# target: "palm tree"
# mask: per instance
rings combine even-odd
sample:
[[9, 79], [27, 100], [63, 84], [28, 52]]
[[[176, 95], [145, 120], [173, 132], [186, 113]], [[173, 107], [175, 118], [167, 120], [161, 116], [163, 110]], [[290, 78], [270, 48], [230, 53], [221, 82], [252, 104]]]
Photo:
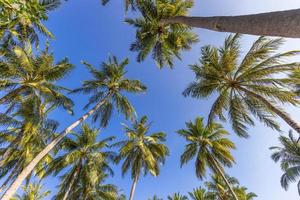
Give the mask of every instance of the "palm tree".
[[[54, 134], [58, 125], [57, 121], [47, 119], [47, 114], [53, 109], [48, 107], [47, 104], [39, 103], [37, 99], [31, 99], [23, 103], [19, 109], [14, 115], [15, 119], [9, 116], [2, 114], [1, 115], [0, 123], [3, 128], [0, 132], [0, 144], [4, 146], [0, 150], [0, 154], [3, 159], [1, 161], [1, 173], [0, 178], [2, 178], [8, 174], [5, 181], [3, 181], [0, 191], [4, 190], [8, 184], [14, 181], [19, 173], [24, 169], [34, 156], [44, 148], [48, 142], [54, 138]], [[27, 178], [27, 182], [30, 182], [30, 177], [36, 173], [43, 174], [45, 166], [52, 160], [52, 156], [48, 154], [38, 164], [35, 168], [34, 173], [32, 172]]]
[[0, 99], [0, 104], [8, 104], [12, 107], [18, 102], [20, 97], [25, 98], [31, 98], [32, 95], [39, 95], [50, 103], [51, 102], [55, 105], [62, 106], [70, 112], [72, 111], [73, 102], [67, 97], [60, 92], [68, 90], [67, 89], [56, 84], [56, 82], [66, 77], [67, 74], [73, 69], [73, 65], [69, 63], [68, 59], [66, 58], [55, 63], [53, 53], [49, 53], [48, 43], [46, 48], [37, 55], [33, 54], [30, 43], [26, 43], [26, 47], [19, 46], [15, 46], [11, 49], [8, 49], [0, 61], [1, 74], [0, 75], [0, 90], [3, 90], [4, 94]]
[[[115, 153], [105, 149], [109, 147], [109, 142], [115, 138], [113, 137], [109, 137], [99, 141], [96, 140], [100, 130], [90, 128], [87, 124], [83, 124], [80, 133], [72, 133], [70, 137], [65, 138], [61, 144], [60, 149], [64, 151], [50, 163], [46, 175], [54, 174], [55, 175], [63, 173], [61, 180], [60, 187], [55, 199], [64, 199], [62, 200], [70, 199], [74, 192], [79, 195], [77, 190], [79, 190], [83, 193], [79, 196], [85, 196], [90, 194], [88, 193], [96, 193], [98, 189], [98, 186], [101, 182], [103, 178], [103, 174], [109, 173], [110, 174], [114, 174], [109, 164], [115, 159]], [[83, 188], [78, 189], [79, 186]]]
[[161, 69], [165, 64], [172, 68], [173, 64], [173, 57], [176, 57], [180, 59], [180, 51], [185, 50], [189, 50], [192, 44], [198, 41], [197, 35], [191, 32], [190, 28], [179, 24], [175, 24], [164, 26], [160, 25], [160, 20], [164, 17], [172, 16], [177, 15], [182, 15], [186, 14], [188, 9], [193, 5], [191, 1], [165, 0], [159, 0], [155, 1], [149, 0], [151, 1], [144, 1], [139, 5], [139, 9], [141, 13], [140, 17], [136, 19], [126, 19], [126, 22], [133, 26], [137, 29], [136, 34], [136, 40], [131, 46], [131, 51], [138, 52], [137, 61], [139, 62], [143, 61], [152, 51], [152, 56], [157, 63]]
[[42, 191], [42, 187], [44, 187], [39, 183], [32, 183], [27, 186], [23, 186], [24, 193], [22, 194], [24, 195], [17, 195], [10, 200], [42, 200], [50, 194], [50, 190]]
[[[227, 189], [226, 184], [222, 178], [222, 177], [215, 175], [213, 175], [210, 181], [205, 182], [205, 185], [208, 191], [208, 195], [211, 199], [218, 200], [230, 200], [234, 199], [231, 194], [231, 192]], [[255, 193], [251, 192], [248, 193], [246, 187], [242, 187], [239, 185], [239, 181], [235, 178], [234, 177], [230, 177], [226, 175], [226, 177], [231, 186], [233, 186], [233, 189], [237, 196], [239, 200], [253, 200], [257, 195]]]
[[179, 193], [175, 193], [171, 196], [166, 197], [169, 199], [167, 200], [188, 200], [188, 197], [184, 195], [182, 195]]
[[293, 85], [300, 80], [283, 75], [289, 73], [300, 67], [299, 63], [295, 62], [287, 63], [282, 60], [292, 56], [298, 55], [300, 51], [292, 51], [281, 53], [274, 53], [279, 47], [283, 43], [283, 39], [271, 39], [264, 37], [260, 37], [255, 41], [250, 49], [242, 59], [240, 59], [240, 46], [239, 42], [240, 34], [235, 34], [226, 38], [223, 47], [219, 48], [208, 46], [203, 47], [199, 64], [192, 65], [191, 68], [196, 76], [196, 80], [190, 84], [183, 93], [184, 96], [191, 96], [195, 98], [206, 98], [216, 93], [218, 96], [212, 106], [210, 112], [208, 121], [211, 122], [216, 116], [225, 121], [223, 112], [227, 110], [234, 131], [240, 136], [248, 137], [246, 124], [251, 125], [255, 125], [251, 116], [255, 117], [265, 124], [265, 125], [274, 129], [279, 130], [279, 126], [273, 119], [274, 115], [281, 118], [300, 134], [300, 125], [278, 106], [284, 104], [298, 105], [299, 103], [294, 92]]
[[276, 162], [280, 161], [281, 162], [280, 166], [284, 173], [281, 177], [281, 186], [286, 190], [287, 190], [290, 183], [298, 180], [298, 192], [300, 196], [300, 179], [298, 178], [300, 175], [300, 146], [299, 139], [296, 139], [293, 135], [292, 131], [290, 131], [288, 137], [282, 136], [278, 137], [281, 144], [281, 146], [274, 146], [270, 148], [270, 149], [274, 151], [271, 157]]
[[200, 187], [198, 188], [192, 190], [194, 191], [190, 192], [189, 191], [189, 195], [191, 199], [192, 200], [215, 200], [206, 189]]
[[23, 181], [31, 172], [41, 159], [51, 151], [69, 132], [90, 116], [93, 116], [94, 121], [100, 119], [102, 125], [105, 126], [110, 118], [112, 111], [114, 105], [117, 109], [117, 110], [124, 114], [126, 118], [133, 118], [134, 110], [130, 103], [123, 93], [139, 93], [144, 92], [146, 88], [140, 81], [128, 79], [125, 77], [126, 73], [125, 68], [129, 61], [126, 59], [120, 63], [118, 62], [116, 57], [110, 57], [108, 63], [102, 63], [102, 69], [98, 70], [89, 64], [84, 62], [94, 79], [83, 82], [83, 87], [75, 90], [74, 92], [82, 92], [86, 94], [92, 94], [86, 107], [87, 107], [93, 104], [95, 106], [65, 129], [50, 143], [26, 166], [3, 196], [2, 200], [8, 200], [12, 196]]
[[149, 133], [150, 124], [146, 122], [148, 117], [144, 116], [139, 121], [135, 121], [131, 127], [124, 125], [125, 130], [128, 140], [122, 141], [117, 143], [116, 146], [120, 146], [119, 156], [118, 160], [124, 159], [122, 166], [122, 173], [123, 175], [131, 169], [131, 177], [133, 181], [129, 199], [133, 200], [136, 186], [138, 180], [142, 172], [145, 176], [149, 171], [152, 176], [158, 176], [160, 171], [160, 165], [164, 164], [165, 160], [165, 157], [169, 155], [169, 151], [166, 145], [161, 142], [165, 142], [165, 133], [161, 132], [158, 132], [150, 134]]
[[185, 138], [188, 143], [185, 147], [185, 149], [181, 157], [181, 166], [187, 163], [192, 159], [196, 157], [195, 168], [196, 172], [196, 176], [201, 179], [206, 176], [206, 168], [209, 167], [214, 173], [219, 175], [222, 177], [235, 200], [238, 199], [230, 184], [225, 176], [223, 166], [231, 167], [234, 162], [234, 159], [230, 151], [231, 149], [235, 149], [235, 144], [225, 137], [229, 133], [223, 129], [222, 125], [213, 122], [208, 126], [204, 127], [203, 122], [203, 118], [198, 118], [193, 122], [187, 122], [186, 125], [187, 129], [180, 129], [177, 133], [181, 136]]
[[53, 34], [44, 26], [42, 22], [48, 19], [48, 12], [56, 8], [60, 5], [60, 0], [13, 0], [15, 1], [7, 0], [3, 0], [0, 3], [1, 12], [0, 15], [1, 26], [0, 24], [0, 40], [13, 40], [16, 36], [20, 42], [24, 41], [29, 40], [33, 43], [36, 43], [38, 47], [39, 40], [37, 31], [45, 36], [53, 38]]
[[[300, 37], [300, 26], [297, 25], [297, 21], [299, 21], [300, 17], [300, 9], [292, 9], [294, 10], [289, 10], [273, 12], [254, 14], [250, 15], [230, 16], [218, 16], [204, 17], [186, 16], [186, 14], [179, 14], [171, 16], [167, 16], [161, 20], [161, 25], [176, 24], [183, 24], [192, 27], [202, 28], [214, 31], [222, 32], [241, 33], [254, 35], [275, 36], [298, 38]], [[192, 0], [164, 0], [174, 5], [179, 3], [192, 2]]]

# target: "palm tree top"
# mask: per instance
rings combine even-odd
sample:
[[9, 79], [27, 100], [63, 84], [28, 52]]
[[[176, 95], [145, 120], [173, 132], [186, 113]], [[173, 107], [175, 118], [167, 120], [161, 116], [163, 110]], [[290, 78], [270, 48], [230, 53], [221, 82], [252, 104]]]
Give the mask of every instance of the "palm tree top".
[[140, 1], [138, 6], [141, 16], [135, 19], [126, 19], [125, 21], [136, 28], [136, 40], [132, 44], [130, 49], [133, 51], [138, 52], [137, 61], [140, 62], [146, 59], [146, 57], [151, 53], [159, 68], [166, 66], [173, 67], [174, 57], [180, 59], [180, 55], [181, 51], [190, 49], [192, 44], [198, 41], [197, 35], [193, 33], [189, 27], [179, 24], [161, 24], [161, 19], [179, 15], [186, 15], [189, 8], [193, 7], [193, 1], [171, 0], [151, 0], [149, 1]]
[[142, 93], [146, 90], [146, 86], [142, 84], [139, 80], [127, 79], [126, 74], [125, 68], [129, 63], [129, 59], [124, 59], [123, 61], [119, 62], [115, 56], [110, 56], [107, 62], [102, 62], [100, 69], [97, 69], [90, 64], [86, 62], [82, 62], [87, 68], [94, 78], [90, 80], [83, 81], [82, 87], [79, 88], [72, 91], [74, 93], [81, 92], [85, 94], [90, 94], [89, 103], [84, 107], [87, 108], [91, 105], [99, 102], [102, 100], [106, 101], [104, 105], [99, 109], [96, 112], [93, 116], [93, 120], [96, 121], [100, 118], [101, 124], [102, 126], [106, 126], [110, 117], [112, 113], [113, 105], [114, 104], [119, 112], [125, 114], [126, 119], [134, 119], [135, 115], [135, 111], [133, 107], [128, 100], [125, 95], [127, 93], [136, 93], [134, 94]]
[[285, 104], [298, 105], [299, 103], [293, 89], [293, 85], [300, 80], [284, 76], [299, 68], [300, 64], [297, 62], [286, 62], [286, 59], [298, 55], [300, 51], [297, 50], [280, 53], [275, 53], [283, 43], [283, 38], [270, 38], [262, 36], [257, 39], [243, 58], [239, 58], [241, 54], [240, 41], [241, 34], [236, 34], [227, 37], [222, 47], [218, 48], [209, 45], [202, 47], [201, 56], [198, 63], [191, 66], [191, 70], [195, 73], [195, 81], [192, 82], [183, 93], [184, 96], [190, 96], [196, 98], [206, 98], [217, 93], [218, 95], [211, 108], [208, 121], [211, 122], [217, 115], [221, 120], [225, 120], [224, 111], [227, 111], [232, 124], [233, 130], [240, 136], [247, 137], [247, 125], [255, 125], [252, 116], [257, 118], [266, 125], [276, 130], [280, 130], [279, 125], [275, 122], [273, 116], [283, 114], [277, 104]]
[[124, 159], [122, 167], [122, 174], [124, 175], [131, 168], [131, 175], [133, 179], [139, 176], [143, 172], [144, 175], [146, 175], [148, 171], [154, 176], [158, 176], [160, 169], [160, 165], [165, 162], [165, 157], [169, 155], [169, 151], [167, 147], [163, 143], [166, 139], [165, 140], [166, 135], [162, 132], [149, 133], [150, 124], [146, 116], [144, 116], [138, 121], [136, 120], [131, 127], [124, 124], [125, 133], [128, 139], [117, 143], [115, 145], [120, 147], [120, 151], [118, 160]]
[[222, 170], [223, 170], [223, 166], [231, 167], [234, 162], [234, 158], [230, 151], [231, 149], [235, 149], [234, 143], [227, 138], [226, 138], [229, 133], [223, 129], [222, 125], [214, 122], [207, 126], [204, 126], [203, 118], [197, 117], [194, 122], [186, 122], [186, 129], [181, 129], [176, 132], [185, 139], [188, 143], [185, 148], [180, 160], [182, 166], [186, 164], [195, 157], [196, 159], [195, 164], [196, 176], [201, 179], [206, 176], [206, 167], [208, 167], [214, 172], [218, 172], [216, 166]]

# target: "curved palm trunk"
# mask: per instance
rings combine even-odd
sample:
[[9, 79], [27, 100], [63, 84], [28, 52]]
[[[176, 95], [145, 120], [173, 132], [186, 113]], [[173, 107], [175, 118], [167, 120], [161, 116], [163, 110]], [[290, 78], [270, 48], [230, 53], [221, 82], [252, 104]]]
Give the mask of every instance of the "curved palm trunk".
[[272, 111], [278, 116], [282, 119], [292, 128], [299, 134], [300, 134], [300, 125], [295, 121], [286, 113], [282, 111], [274, 106], [266, 99], [260, 95], [248, 90], [244, 88], [240, 87], [239, 89], [240, 89], [247, 94], [259, 100], [263, 103]]
[[162, 20], [163, 24], [175, 23], [179, 23], [189, 25], [187, 26], [202, 28], [220, 32], [242, 33], [247, 34], [255, 35], [276, 36], [295, 38], [300, 38], [300, 9], [296, 9], [292, 10], [289, 10], [273, 12], [254, 14], [250, 15], [230, 16], [197, 17], [178, 16], [171, 18]]
[[66, 191], [62, 200], [67, 200], [68, 197], [71, 190], [76, 179], [78, 174], [79, 174], [80, 170], [80, 166], [78, 166], [75, 172], [72, 177], [71, 181]]
[[15, 96], [26, 88], [25, 86], [22, 86], [12, 91], [1, 98], [0, 99], [0, 104], [6, 103], [7, 101], [11, 100], [11, 98], [15, 97]]
[[97, 110], [106, 102], [106, 98], [97, 104], [89, 111], [77, 120], [74, 122], [68, 127], [61, 132], [58, 137], [57, 137], [50, 143], [38, 154], [35, 157], [22, 171], [17, 177], [11, 185], [9, 189], [5, 192], [1, 199], [2, 200], [9, 200], [14, 194], [19, 187], [26, 178], [33, 170], [36, 165], [63, 139], [68, 133], [80, 124], [90, 116]]
[[220, 175], [221, 175], [221, 176], [228, 188], [230, 192], [235, 200], [238, 200], [238, 198], [230, 184], [227, 179], [224, 173], [223, 174], [223, 170], [220, 167], [220, 165], [216, 159], [215, 161], [215, 158], [211, 156], [209, 156], [211, 159], [212, 164], [215, 168], [216, 172]]
[[129, 200], [133, 200], [134, 199], [134, 195], [137, 183], [138, 179], [138, 175], [134, 178], [133, 183], [131, 188]]

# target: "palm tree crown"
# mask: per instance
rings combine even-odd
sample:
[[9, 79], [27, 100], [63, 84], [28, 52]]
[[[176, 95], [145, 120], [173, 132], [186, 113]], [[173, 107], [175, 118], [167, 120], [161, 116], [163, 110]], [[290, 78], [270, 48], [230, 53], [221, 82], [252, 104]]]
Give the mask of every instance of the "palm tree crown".
[[274, 151], [271, 157], [276, 162], [280, 161], [281, 163], [281, 167], [284, 173], [281, 177], [281, 186], [286, 190], [287, 190], [290, 183], [298, 180], [298, 192], [300, 196], [300, 178], [299, 180], [300, 174], [300, 146], [299, 139], [296, 139], [293, 135], [292, 131], [290, 131], [288, 137], [282, 136], [278, 137], [281, 144], [281, 146], [274, 146], [270, 148], [270, 149]]
[[28, 42], [25, 47], [16, 46], [7, 52], [0, 61], [1, 74], [0, 75], [0, 90], [4, 90], [6, 93], [0, 100], [0, 104], [8, 104], [12, 106], [19, 102], [20, 98], [32, 98], [33, 95], [41, 96], [46, 101], [56, 106], [61, 106], [71, 112], [72, 110], [73, 102], [67, 97], [60, 92], [67, 90], [55, 83], [63, 78], [73, 69], [73, 65], [70, 64], [67, 58], [64, 59], [54, 64], [54, 57], [53, 53], [49, 53], [49, 49], [47, 45], [46, 49], [36, 56], [32, 52], [31, 46]]
[[[115, 153], [107, 149], [109, 146], [108, 142], [112, 141], [115, 137], [109, 137], [99, 141], [96, 140], [99, 130], [90, 128], [87, 124], [83, 124], [81, 130], [80, 134], [74, 133], [68, 137], [60, 144], [62, 148], [63, 153], [54, 159], [49, 165], [47, 175], [54, 173], [56, 175], [63, 172], [63, 176], [61, 176], [60, 190], [56, 196], [56, 199], [61, 199], [68, 192], [68, 199], [78, 199], [75, 197], [86, 197], [83, 199], [99, 199], [100, 197], [104, 199], [111, 197], [116, 198], [116, 187], [111, 185], [100, 185], [104, 180], [108, 174], [113, 175], [113, 171], [109, 164], [115, 159]], [[105, 193], [105, 188], [107, 189]]]
[[169, 199], [167, 200], [188, 200], [188, 197], [184, 195], [182, 195], [179, 193], [175, 193], [171, 196], [166, 197]]
[[8, 0], [4, 0], [0, 2], [1, 13], [0, 11], [0, 19], [1, 23], [0, 28], [0, 41], [2, 40], [6, 41], [11, 39], [14, 44], [16, 42], [12, 40], [17, 37], [20, 42], [22, 42], [29, 39], [31, 43], [36, 43], [38, 47], [39, 39], [37, 31], [49, 37], [54, 37], [52, 33], [44, 26], [42, 22], [48, 19], [48, 12], [56, 8], [60, 5], [61, 0], [13, 0], [15, 1]]
[[[219, 123], [213, 123], [209, 126], [205, 127], [203, 125], [203, 118], [196, 118], [195, 122], [190, 122], [186, 123], [187, 129], [182, 129], [176, 132], [180, 135], [184, 137], [188, 143], [185, 147], [184, 153], [181, 156], [181, 165], [184, 165], [192, 159], [196, 157], [195, 168], [197, 177], [201, 179], [205, 176], [206, 172], [206, 166], [216, 172], [216, 167], [213, 163], [217, 162], [230, 168], [234, 162], [234, 159], [230, 151], [230, 150], [235, 148], [235, 144], [228, 139], [224, 137], [228, 135], [228, 134]], [[218, 164], [218, 167], [222, 168], [222, 166]]]
[[42, 191], [42, 185], [38, 183], [32, 183], [27, 186], [23, 186], [24, 193], [22, 194], [24, 195], [16, 195], [16, 196], [11, 199], [13, 200], [42, 200], [46, 198], [50, 193], [50, 191], [48, 190], [46, 191]]
[[190, 84], [183, 94], [186, 96], [191, 96], [197, 98], [205, 98], [217, 93], [218, 96], [211, 108], [209, 116], [209, 122], [213, 120], [216, 115], [222, 120], [226, 120], [223, 114], [224, 110], [228, 111], [229, 117], [234, 131], [240, 136], [247, 137], [247, 125], [255, 125], [251, 115], [257, 118], [266, 125], [274, 129], [279, 130], [279, 125], [272, 119], [276, 115], [280, 117], [296, 130], [300, 133], [300, 126], [283, 111], [278, 107], [278, 103], [285, 103], [295, 105], [299, 104], [292, 87], [296, 79], [290, 78], [283, 75], [299, 68], [300, 64], [295, 62], [289, 63], [284, 62], [284, 59], [293, 56], [298, 55], [300, 51], [292, 51], [281, 53], [274, 53], [282, 43], [283, 39], [270, 39], [266, 37], [260, 37], [255, 41], [250, 49], [243, 59], [239, 62], [240, 51], [240, 46], [239, 42], [240, 34], [230, 35], [225, 41], [223, 47], [219, 48], [208, 46], [202, 48], [200, 63], [190, 66], [196, 76], [196, 80]]
[[106, 126], [110, 117], [112, 113], [113, 105], [115, 105], [118, 111], [122, 112], [126, 118], [130, 118], [133, 119], [135, 113], [134, 109], [126, 97], [122, 93], [128, 92], [131, 93], [140, 93], [145, 91], [146, 87], [140, 81], [136, 80], [131, 80], [125, 77], [126, 72], [125, 70], [126, 64], [127, 66], [130, 60], [126, 59], [119, 63], [116, 57], [113, 56], [109, 58], [108, 62], [103, 62], [100, 70], [95, 69], [93, 66], [85, 62], [83, 62], [94, 78], [91, 80], [84, 81], [82, 87], [74, 90], [73, 92], [81, 92], [85, 94], [92, 94], [86, 107], [87, 108], [91, 105], [99, 102], [104, 99], [106, 99], [105, 103], [94, 113], [93, 117], [93, 121], [97, 121], [101, 117], [101, 125]]
[[147, 117], [143, 116], [139, 121], [135, 121], [132, 127], [124, 126], [125, 130], [128, 140], [122, 141], [116, 144], [121, 145], [119, 158], [124, 160], [122, 167], [122, 173], [125, 174], [130, 168], [132, 179], [139, 175], [143, 172], [145, 174], [149, 171], [153, 176], [157, 176], [159, 174], [160, 164], [165, 163], [165, 156], [169, 155], [169, 151], [167, 147], [161, 142], [165, 142], [165, 133], [159, 132], [148, 134], [150, 126], [147, 122]]
[[141, 63], [152, 51], [152, 56], [160, 68], [166, 65], [173, 67], [173, 58], [176, 57], [180, 59], [180, 51], [190, 49], [192, 44], [198, 41], [197, 35], [191, 32], [190, 28], [184, 25], [176, 24], [167, 24], [165, 25], [160, 23], [161, 19], [177, 15], [186, 15], [188, 9], [192, 7], [193, 3], [192, 1], [171, 0], [152, 0], [139, 3], [139, 9], [142, 15], [142, 16], [136, 19], [126, 19], [126, 22], [133, 26], [137, 29], [136, 34], [136, 41], [131, 46], [131, 50], [138, 52], [137, 60]]

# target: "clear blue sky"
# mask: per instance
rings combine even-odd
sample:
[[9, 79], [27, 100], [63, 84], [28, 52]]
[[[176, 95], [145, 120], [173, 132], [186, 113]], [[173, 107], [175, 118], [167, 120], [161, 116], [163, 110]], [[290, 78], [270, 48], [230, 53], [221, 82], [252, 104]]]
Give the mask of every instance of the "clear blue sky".
[[[167, 133], [167, 143], [171, 151], [171, 155], [167, 160], [166, 164], [162, 167], [160, 176], [156, 178], [149, 176], [139, 179], [135, 200], [144, 200], [155, 194], [164, 198], [169, 194], [176, 192], [186, 193], [196, 187], [201, 186], [202, 182], [195, 177], [193, 161], [181, 169], [178, 162], [184, 146], [184, 140], [176, 135], [175, 131], [184, 127], [184, 123], [198, 116], [207, 116], [212, 99], [200, 101], [189, 98], [184, 98], [181, 93], [187, 85], [194, 77], [187, 66], [196, 62], [199, 56], [200, 47], [207, 44], [221, 45], [227, 33], [219, 33], [198, 29], [193, 30], [198, 33], [200, 40], [198, 44], [194, 45], [191, 51], [183, 53], [182, 61], [176, 61], [174, 70], [167, 69], [159, 70], [151, 58], [142, 63], [135, 62], [136, 54], [129, 51], [129, 46], [135, 36], [135, 30], [123, 22], [125, 14], [122, 0], [113, 0], [106, 7], [102, 7], [98, 0], [69, 0], [58, 9], [50, 14], [49, 20], [46, 24], [56, 37], [51, 43], [51, 48], [54, 52], [56, 59], [61, 59], [67, 55], [76, 68], [61, 84], [70, 88], [80, 87], [80, 81], [91, 78], [79, 61], [84, 60], [96, 65], [107, 59], [108, 55], [112, 54], [121, 59], [127, 57], [131, 60], [128, 70], [128, 76], [139, 79], [148, 86], [148, 91], [145, 95], [129, 96], [139, 116], [148, 115], [150, 120], [154, 122], [152, 127], [152, 131], [163, 131]], [[280, 134], [257, 123], [257, 126], [249, 129], [251, 137], [247, 140], [238, 138], [234, 133], [230, 136], [238, 146], [234, 154], [237, 164], [226, 172], [238, 178], [241, 184], [247, 187], [258, 195], [258, 200], [294, 200], [299, 199], [296, 189], [296, 185], [292, 185], [287, 192], [282, 189], [279, 181], [281, 173], [279, 166], [270, 159], [269, 147], [278, 144], [277, 138]], [[191, 11], [191, 15], [207, 16], [212, 15], [230, 15], [245, 14], [288, 9], [300, 7], [300, 1], [296, 0], [228, 0], [224, 1], [216, 0], [196, 0], [196, 4]], [[82, 108], [87, 101], [87, 97], [82, 95], [73, 96], [75, 104], [75, 116], [70, 116], [62, 112], [55, 112], [51, 117], [60, 121], [61, 129], [74, 120], [83, 113]], [[115, 113], [108, 128], [102, 131], [101, 137], [115, 135], [119, 140], [124, 137], [120, 123], [125, 122], [122, 116]], [[115, 176], [107, 180], [107, 182], [116, 184], [128, 195], [132, 181], [129, 176], [121, 177], [120, 172], [120, 166], [115, 166]], [[288, 39], [282, 50], [300, 49], [300, 40]], [[50, 178], [43, 182], [47, 187], [55, 191], [55, 187], [58, 183], [57, 179]], [[287, 108], [293, 117], [299, 121], [300, 119], [299, 109], [293, 108]], [[246, 51], [254, 37], [245, 36], [242, 40]], [[285, 134], [289, 129], [284, 123], [280, 121]], [[230, 125], [224, 125], [230, 132]]]

